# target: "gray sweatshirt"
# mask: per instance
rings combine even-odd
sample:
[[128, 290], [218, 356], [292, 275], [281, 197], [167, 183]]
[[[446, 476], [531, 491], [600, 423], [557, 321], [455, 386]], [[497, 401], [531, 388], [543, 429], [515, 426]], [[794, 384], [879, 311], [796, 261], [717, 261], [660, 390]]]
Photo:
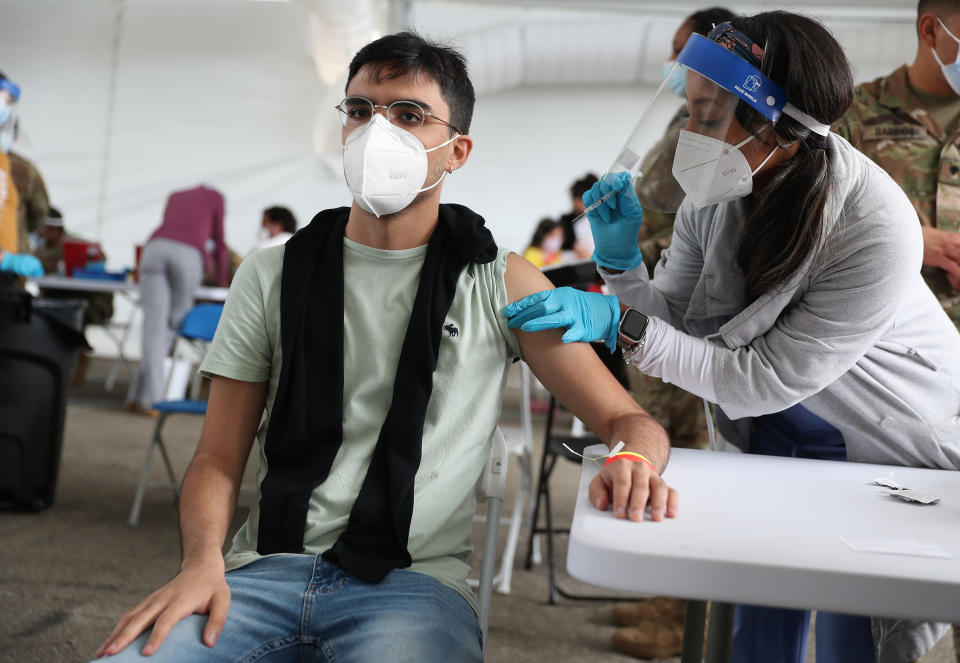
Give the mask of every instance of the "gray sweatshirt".
[[[790, 282], [746, 305], [744, 276], [736, 268], [736, 250], [746, 216], [745, 201], [737, 200], [697, 209], [685, 201], [677, 215], [672, 244], [663, 254], [651, 281], [643, 266], [616, 276], [600, 270], [611, 291], [625, 304], [669, 322], [656, 324], [655, 358], [637, 362], [641, 369], [717, 402], [721, 437], [742, 450], [748, 450], [752, 417], [780, 411], [799, 403], [841, 431], [850, 461], [960, 470], [960, 336], [921, 277], [922, 237], [916, 213], [898, 185], [885, 172], [835, 134], [828, 136], [833, 180], [824, 215], [824, 242]], [[900, 620], [873, 620], [880, 663], [907, 660], [925, 653], [942, 633], [940, 625], [909, 624]], [[702, 358], [704, 364], [691, 371], [690, 357]]]

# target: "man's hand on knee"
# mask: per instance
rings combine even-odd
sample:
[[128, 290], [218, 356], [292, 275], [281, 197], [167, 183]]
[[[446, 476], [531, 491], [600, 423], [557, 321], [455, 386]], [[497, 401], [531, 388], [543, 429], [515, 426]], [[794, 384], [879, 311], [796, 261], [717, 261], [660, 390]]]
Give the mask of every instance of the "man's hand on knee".
[[213, 647], [223, 628], [230, 605], [230, 591], [225, 579], [223, 562], [222, 558], [184, 567], [171, 581], [153, 593], [124, 615], [110, 635], [97, 652], [97, 657], [116, 654], [152, 625], [153, 631], [141, 653], [147, 657], [156, 651], [174, 626], [181, 620], [195, 613], [210, 614], [203, 632], [203, 643], [209, 647]]

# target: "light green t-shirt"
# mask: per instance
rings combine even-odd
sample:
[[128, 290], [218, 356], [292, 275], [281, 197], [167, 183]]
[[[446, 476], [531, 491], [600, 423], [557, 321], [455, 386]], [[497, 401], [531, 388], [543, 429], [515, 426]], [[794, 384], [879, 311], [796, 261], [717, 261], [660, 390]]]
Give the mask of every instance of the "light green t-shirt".
[[[501, 249], [493, 263], [467, 266], [459, 278], [456, 294], [446, 319], [423, 433], [421, 461], [415, 482], [414, 505], [407, 548], [413, 560], [411, 569], [431, 576], [461, 593], [476, 608], [476, 600], [467, 583], [476, 485], [489, 452], [489, 440], [499, 418], [501, 397], [508, 367], [521, 351], [503, 313], [507, 300], [504, 280], [507, 250]], [[317, 554], [329, 549], [346, 526], [351, 509], [362, 484], [390, 403], [397, 366], [427, 246], [395, 251], [375, 249], [344, 238], [344, 383], [343, 440], [327, 479], [312, 493], [304, 535], [305, 553]], [[242, 263], [233, 280], [217, 332], [200, 370], [205, 374], [256, 382], [269, 380], [265, 417], [257, 433], [260, 463], [257, 479], [258, 487], [268, 471], [263, 450], [281, 367], [280, 298], [283, 245], [255, 252]], [[228, 571], [261, 558], [256, 549], [260, 505], [255, 503], [225, 559]]]

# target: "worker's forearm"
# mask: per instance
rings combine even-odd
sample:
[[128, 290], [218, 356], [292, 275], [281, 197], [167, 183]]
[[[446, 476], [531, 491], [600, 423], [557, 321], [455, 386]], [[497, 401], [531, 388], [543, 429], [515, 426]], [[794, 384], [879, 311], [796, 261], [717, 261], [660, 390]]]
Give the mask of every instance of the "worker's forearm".
[[197, 453], [191, 463], [184, 478], [179, 506], [182, 560], [180, 568], [196, 563], [223, 562], [222, 549], [235, 508], [239, 487], [237, 481], [221, 468], [212, 457]]
[[611, 450], [620, 440], [625, 443], [623, 450], [642, 454], [652, 462], [658, 473], [662, 473], [668, 462], [670, 446], [668, 435], [661, 425], [646, 412], [639, 412], [619, 416], [615, 421], [613, 427], [613, 434], [609, 442]]

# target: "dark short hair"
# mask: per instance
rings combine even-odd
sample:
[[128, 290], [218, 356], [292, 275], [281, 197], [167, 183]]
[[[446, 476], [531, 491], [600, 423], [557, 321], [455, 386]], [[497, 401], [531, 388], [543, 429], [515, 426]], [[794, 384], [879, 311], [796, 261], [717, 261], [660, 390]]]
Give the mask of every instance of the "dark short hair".
[[917, 8], [917, 16], [918, 20], [923, 15], [929, 13], [945, 16], [950, 16], [960, 11], [960, 1], [956, 0], [919, 0]]
[[598, 181], [598, 177], [592, 173], [588, 173], [573, 183], [570, 188], [570, 194], [573, 199], [581, 199], [584, 194]]
[[297, 222], [295, 216], [288, 208], [280, 206], [274, 206], [264, 210], [264, 214], [272, 222], [282, 224], [283, 232], [295, 233], [297, 229]]
[[544, 238], [547, 234], [560, 226], [559, 222], [550, 218], [542, 218], [539, 222], [531, 238], [529, 246], [539, 247]]
[[450, 122], [462, 135], [469, 132], [475, 100], [475, 93], [467, 71], [466, 61], [462, 54], [453, 48], [425, 40], [414, 32], [404, 31], [377, 39], [359, 50], [349, 65], [347, 85], [364, 65], [371, 65], [371, 74], [376, 82], [409, 75], [414, 76], [423, 73], [431, 77], [440, 87], [441, 95], [450, 110], [450, 118], [440, 118]]
[[694, 33], [705, 36], [712, 30], [714, 26], [731, 19], [737, 15], [734, 12], [726, 8], [716, 6], [697, 11], [688, 16], [685, 22], [690, 22]]
[[61, 212], [56, 208], [52, 206], [48, 206], [47, 217], [52, 218], [63, 219]]

